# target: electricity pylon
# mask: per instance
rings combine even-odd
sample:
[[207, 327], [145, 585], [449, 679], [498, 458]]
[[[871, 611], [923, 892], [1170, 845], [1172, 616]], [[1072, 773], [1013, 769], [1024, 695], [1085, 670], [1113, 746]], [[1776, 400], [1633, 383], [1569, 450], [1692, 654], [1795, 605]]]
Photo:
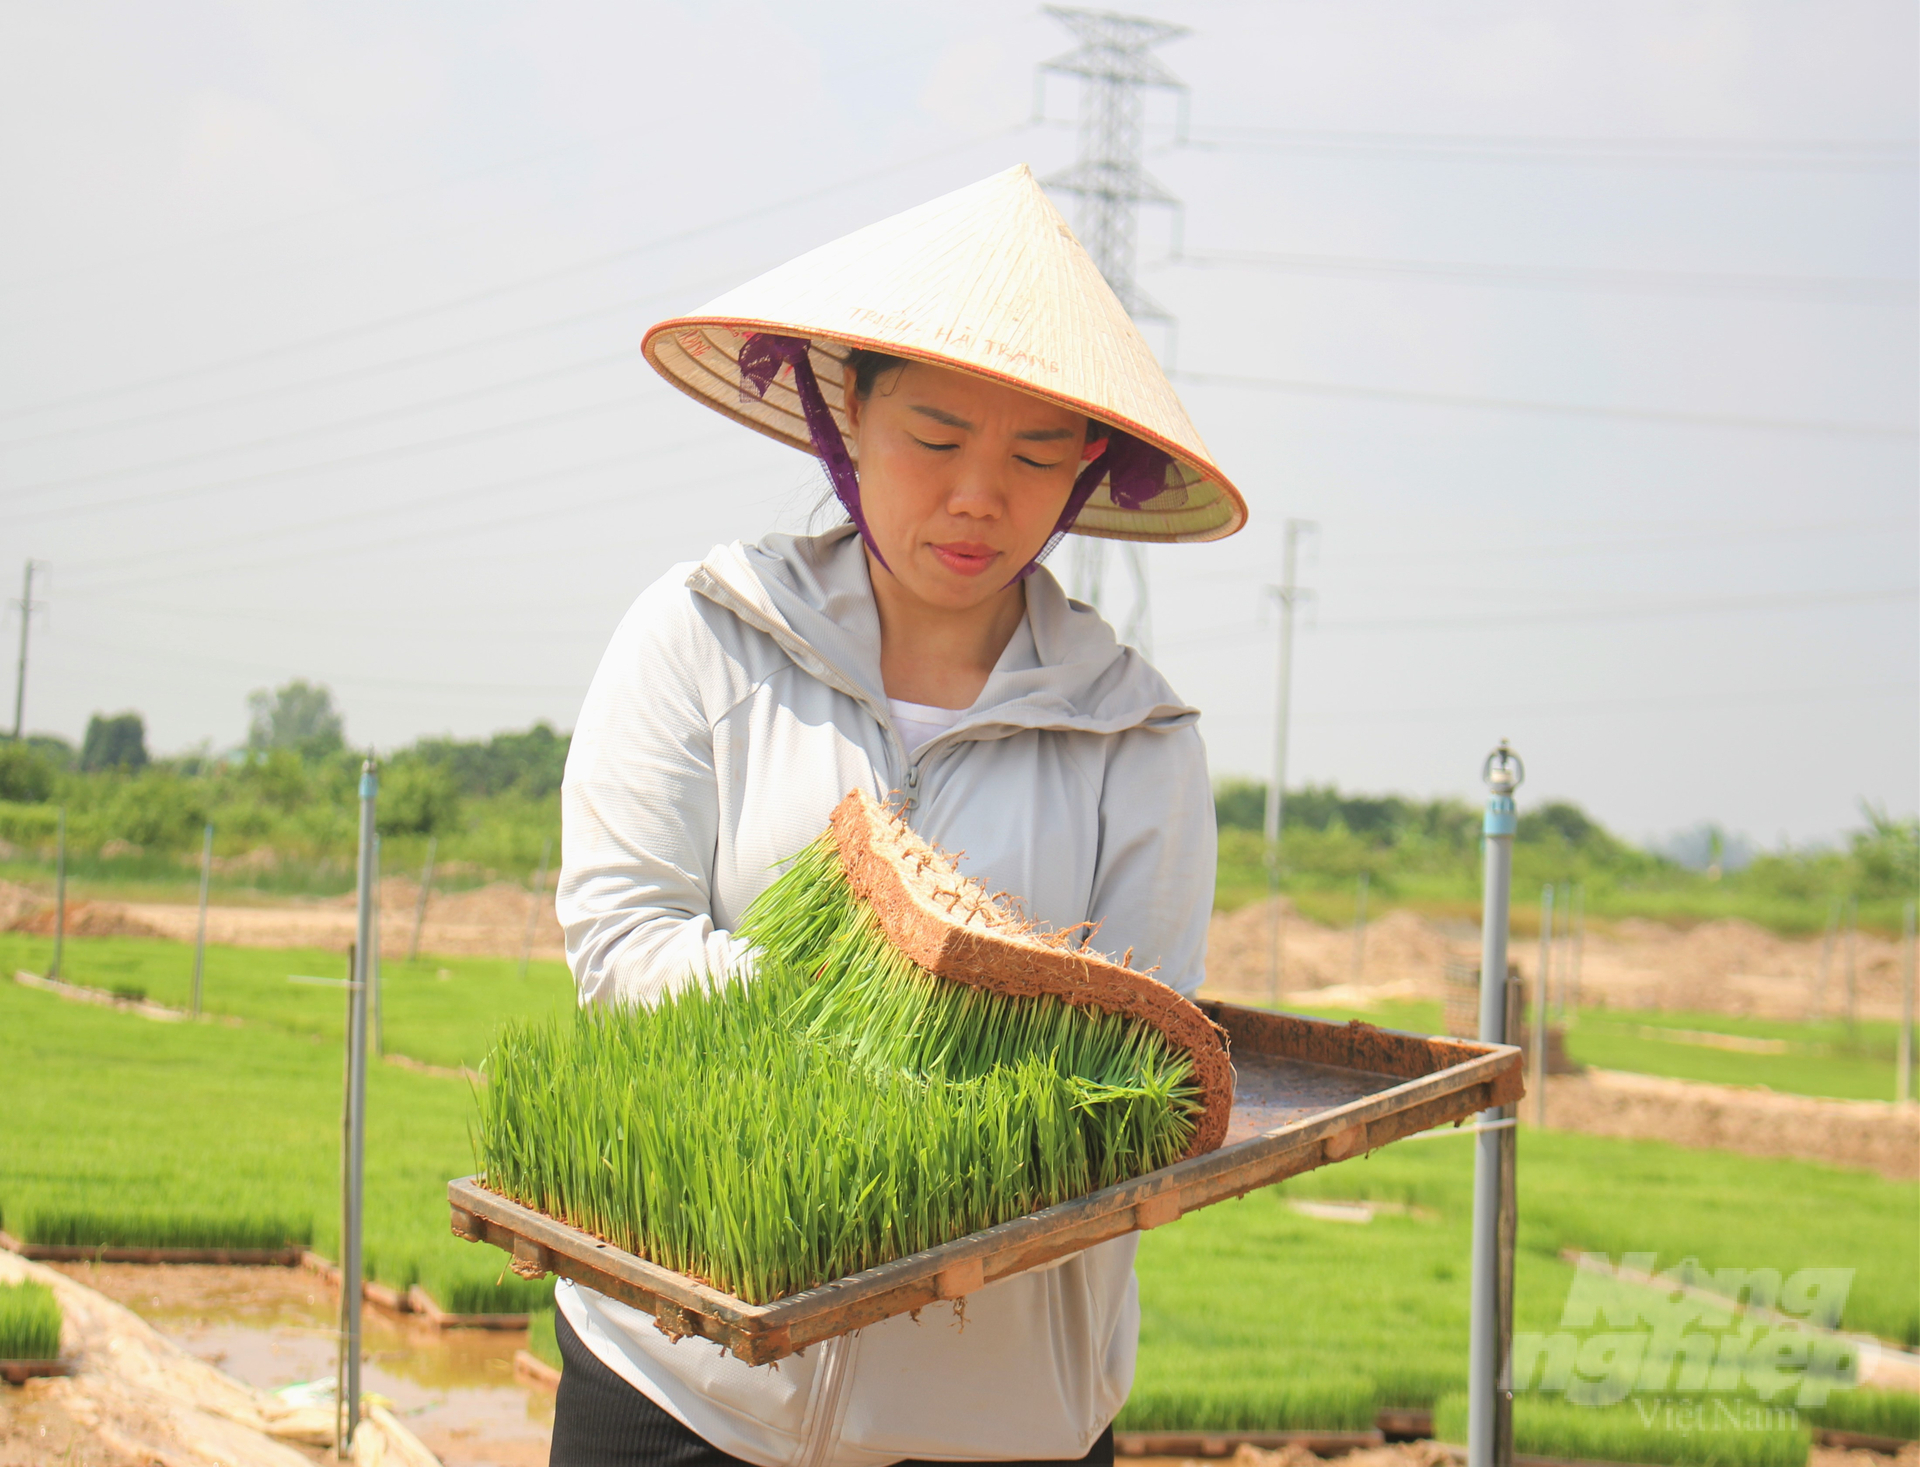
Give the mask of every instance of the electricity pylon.
[[[1158, 87], [1177, 95], [1183, 132], [1188, 88], [1149, 53], [1153, 47], [1189, 33], [1186, 28], [1143, 17], [1051, 6], [1045, 12], [1066, 26], [1080, 42], [1078, 48], [1043, 64], [1036, 79], [1036, 111], [1043, 111], [1045, 78], [1051, 72], [1079, 77], [1079, 156], [1072, 166], [1043, 180], [1045, 187], [1078, 198], [1079, 236], [1125, 309], [1137, 321], [1157, 321], [1172, 329], [1172, 317], [1141, 290], [1135, 279], [1138, 208], [1145, 203], [1178, 210], [1180, 202], [1146, 172], [1143, 164], [1146, 91]], [[1123, 541], [1122, 558], [1132, 582], [1133, 599], [1122, 637], [1151, 656], [1151, 613], [1144, 546]], [[1071, 594], [1096, 606], [1100, 605], [1106, 544], [1102, 539], [1074, 537]]]

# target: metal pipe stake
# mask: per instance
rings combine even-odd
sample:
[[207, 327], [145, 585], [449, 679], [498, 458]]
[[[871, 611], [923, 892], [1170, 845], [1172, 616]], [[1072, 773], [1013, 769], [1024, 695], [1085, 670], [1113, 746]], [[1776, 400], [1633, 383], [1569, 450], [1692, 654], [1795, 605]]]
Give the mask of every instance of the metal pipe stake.
[[201, 1011], [205, 940], [214, 826], [210, 821], [205, 825], [200, 878], [197, 927], [193, 971], [191, 1013], [197, 1017]]
[[[1475, 1138], [1475, 1153], [1469, 1381], [1468, 1467], [1512, 1467], [1510, 1342], [1512, 1297], [1512, 1251], [1502, 1247], [1503, 1215], [1510, 1215], [1512, 1204], [1511, 1128], [1483, 1129]], [[1482, 1042], [1509, 1043], [1508, 943], [1512, 849], [1517, 820], [1513, 794], [1524, 779], [1524, 766], [1504, 741], [1483, 765], [1483, 778], [1491, 791], [1484, 817], [1484, 865], [1479, 1037]], [[1500, 1106], [1481, 1113], [1478, 1123], [1490, 1128], [1505, 1117]]]
[[62, 970], [66, 908], [66, 812], [63, 805], [58, 816], [56, 859], [56, 904], [53, 952], [48, 974], [50, 978], [59, 979]]
[[1543, 887], [1541, 902], [1541, 930], [1539, 963], [1532, 1005], [1532, 1039], [1529, 1069], [1534, 1095], [1534, 1126], [1544, 1128], [1546, 1121], [1546, 1060], [1552, 975], [1555, 889], [1551, 883]]
[[363, 1262], [362, 1240], [369, 987], [373, 980], [377, 868], [376, 840], [377, 760], [370, 752], [363, 764], [360, 791], [356, 940], [347, 1037], [346, 1155], [344, 1173], [341, 1277], [343, 1332], [340, 1376], [338, 1446], [342, 1453], [350, 1449], [360, 1413]]

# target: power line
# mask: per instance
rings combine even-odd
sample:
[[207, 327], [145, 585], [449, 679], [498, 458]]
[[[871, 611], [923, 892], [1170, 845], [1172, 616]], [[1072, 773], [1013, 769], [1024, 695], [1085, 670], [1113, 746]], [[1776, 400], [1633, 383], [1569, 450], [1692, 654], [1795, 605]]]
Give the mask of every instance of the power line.
[[1624, 150], [1656, 154], [1671, 152], [1727, 153], [1773, 152], [1784, 155], [1811, 156], [1858, 154], [1920, 156], [1920, 139], [1909, 136], [1870, 138], [1756, 138], [1651, 136], [1455, 133], [1290, 128], [1253, 124], [1217, 124], [1207, 130], [1222, 136], [1262, 138], [1339, 140], [1363, 143], [1400, 144], [1406, 143], [1543, 150]]
[[1522, 704], [1480, 703], [1328, 711], [1307, 715], [1305, 721], [1324, 723], [1355, 722], [1422, 717], [1460, 717], [1484, 720], [1493, 717], [1563, 713], [1623, 713], [1651, 708], [1707, 707], [1800, 702], [1844, 697], [1871, 698], [1920, 693], [1920, 683], [1907, 681], [1790, 689], [1776, 689], [1615, 699], [1600, 699]]
[[543, 382], [557, 380], [617, 363], [632, 362], [642, 354], [637, 346], [576, 362], [424, 400], [237, 443], [205, 449], [167, 459], [97, 471], [61, 479], [9, 486], [2, 493], [17, 496], [163, 472], [205, 461], [408, 417], [483, 398], [500, 392]]
[[0, 411], [0, 422], [213, 374], [366, 335], [604, 268], [664, 248], [809, 203], [828, 195], [1022, 132], [1031, 125], [1023, 122], [790, 196], [781, 200], [655, 239], [429, 305], [415, 307], [391, 315], [145, 379]]
[[[1689, 533], [1680, 532], [1630, 538], [1553, 543], [1517, 543], [1448, 545], [1443, 556], [1449, 564], [1472, 559], [1535, 560], [1695, 549], [1702, 546], [1728, 546], [1789, 539], [1802, 542], [1814, 536], [1881, 533], [1894, 528], [1912, 534], [1917, 524], [1911, 517], [1888, 516], [1874, 519], [1765, 525], [1713, 523]], [[1430, 544], [1415, 551], [1354, 551], [1341, 557], [1346, 564], [1366, 564], [1416, 562], [1424, 566], [1433, 564], [1437, 550]], [[1228, 581], [1262, 578], [1268, 573], [1255, 566], [1175, 576], [1179, 579], [1214, 585]], [[1398, 579], [1380, 588], [1400, 591], [1407, 583]], [[1448, 586], [1445, 590], [1457, 593], [1459, 586]]]
[[1357, 158], [1482, 161], [1557, 166], [1619, 166], [1849, 172], [1907, 170], [1913, 168], [1917, 152], [1913, 140], [1873, 140], [1855, 146], [1840, 142], [1776, 145], [1694, 139], [1542, 138], [1296, 129], [1214, 127], [1194, 130], [1172, 146], [1210, 152], [1282, 153]]
[[[629, 451], [566, 467], [517, 476], [479, 486], [466, 485], [409, 500], [384, 503], [383, 518], [484, 498], [495, 494], [545, 485], [666, 454], [682, 445], [676, 444], [642, 450]], [[116, 567], [134, 567], [157, 559], [177, 566], [181, 557], [260, 544], [291, 537], [305, 537], [324, 530], [365, 523], [365, 511], [358, 509], [342, 514], [214, 540], [196, 540], [187, 546], [168, 546], [127, 555], [77, 563], [83, 586], [88, 572], [110, 572]], [[195, 576], [206, 573], [200, 568], [178, 572]]]
[[1636, 606], [1563, 611], [1472, 613], [1438, 617], [1366, 619], [1319, 623], [1317, 631], [1371, 631], [1478, 625], [1530, 625], [1592, 621], [1609, 621], [1875, 603], [1920, 598], [1920, 586], [1863, 591], [1773, 594], [1733, 598], [1651, 602]]
[[355, 467], [417, 456], [455, 445], [479, 442], [633, 405], [633, 398], [629, 395], [397, 446], [363, 452], [314, 463], [235, 476], [222, 480], [124, 496], [118, 499], [16, 512], [9, 516], [15, 522], [39, 521], [177, 501], [248, 485], [287, 479], [344, 467]]
[[1179, 380], [1201, 385], [1283, 392], [1307, 396], [1354, 398], [1421, 406], [1446, 407], [1754, 431], [1772, 431], [1873, 438], [1910, 439], [1920, 436], [1920, 430], [1904, 425], [1862, 423], [1650, 409], [1621, 408], [1476, 395], [1368, 387], [1293, 379], [1283, 379], [1183, 371], [1172, 374]]
[[[279, 677], [290, 674], [287, 665], [216, 657], [134, 645], [120, 640], [104, 641], [70, 635], [65, 639], [74, 645], [108, 653], [133, 655], [143, 667], [165, 661], [213, 670], [245, 672], [251, 676]], [[492, 694], [515, 692], [563, 692], [584, 693], [587, 682], [543, 684], [450, 682], [412, 678], [382, 678], [349, 673], [324, 679], [330, 685], [379, 687], [428, 691]]]
[[184, 415], [208, 412], [343, 384], [559, 330], [608, 317], [687, 292], [738, 279], [740, 271], [729, 270], [641, 296], [448, 345], [330, 373], [176, 407], [56, 429], [0, 442], [0, 452], [64, 437], [88, 436], [156, 422], [172, 421]]
[[1476, 284], [1639, 293], [1756, 296], [1766, 298], [1874, 301], [1891, 297], [1910, 297], [1920, 291], [1920, 280], [1908, 278], [1825, 278], [1568, 266], [1532, 266], [1370, 258], [1250, 251], [1216, 251], [1181, 254], [1155, 263], [1151, 268], [1252, 269], [1307, 275], [1369, 277], [1430, 277]]
[[[121, 591], [178, 580], [264, 569], [280, 570], [296, 565], [423, 544], [443, 545], [464, 537], [485, 532], [554, 520], [560, 513], [576, 513], [610, 504], [631, 504], [635, 497], [632, 487], [624, 484], [616, 493], [567, 504], [541, 503], [538, 508], [488, 520], [471, 520], [455, 525], [433, 525], [424, 529], [374, 537], [360, 537], [338, 545], [314, 548], [302, 553], [277, 557], [267, 562], [248, 560], [207, 567], [182, 567], [109, 583]], [[721, 483], [765, 471], [758, 466], [723, 473], [675, 480], [674, 489]], [[629, 456], [654, 461], [681, 450], [706, 446], [712, 439], [699, 437]], [[491, 489], [536, 485], [572, 475], [540, 475]], [[95, 599], [115, 599], [110, 592]], [[232, 617], [231, 606], [221, 614]]]
[[[430, 194], [499, 173], [507, 172], [568, 154], [598, 149], [622, 138], [657, 135], [658, 121], [650, 117], [646, 122], [584, 138], [574, 139], [434, 178], [353, 199], [188, 238], [178, 239], [113, 259], [86, 262], [58, 272], [0, 285], [0, 292], [36, 289], [68, 279], [185, 252], [199, 253], [228, 241], [308, 225], [319, 220]], [[934, 42], [919, 43], [851, 62], [843, 70], [855, 74], [911, 55], [948, 46], [954, 38], [949, 34]]]
[[[1858, 534], [1900, 528], [1912, 532], [1916, 523], [1909, 517], [1887, 517], [1864, 520], [1810, 522], [1784, 525], [1716, 524], [1710, 531], [1642, 536], [1629, 539], [1539, 545], [1495, 546], [1480, 544], [1448, 549], [1448, 562], [1471, 558], [1511, 559], [1521, 556], [1531, 560], [1588, 555], [1604, 555], [1693, 548], [1703, 544], [1721, 546], [1784, 539], [1803, 541], [1812, 536]], [[1409, 561], [1431, 564], [1435, 555], [1432, 546], [1417, 551], [1395, 552], [1360, 552], [1343, 558], [1350, 562]]]
[[[1920, 585], [1860, 592], [1820, 592], [1689, 601], [1654, 602], [1592, 609], [1481, 613], [1435, 616], [1317, 622], [1314, 629], [1323, 632], [1411, 631], [1501, 625], [1525, 627], [1576, 622], [1601, 622], [1879, 603], [1920, 598]], [[1187, 646], [1235, 641], [1265, 634], [1268, 629], [1262, 621], [1249, 620], [1183, 636], [1166, 643], [1171, 646]]]

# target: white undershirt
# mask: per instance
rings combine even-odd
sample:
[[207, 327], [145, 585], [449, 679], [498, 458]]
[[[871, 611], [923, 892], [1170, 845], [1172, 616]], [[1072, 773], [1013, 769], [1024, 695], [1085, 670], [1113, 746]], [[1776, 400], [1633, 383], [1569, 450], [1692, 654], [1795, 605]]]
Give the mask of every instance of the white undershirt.
[[888, 704], [892, 719], [909, 757], [913, 756], [927, 743], [959, 722], [966, 711], [919, 704], [890, 698]]

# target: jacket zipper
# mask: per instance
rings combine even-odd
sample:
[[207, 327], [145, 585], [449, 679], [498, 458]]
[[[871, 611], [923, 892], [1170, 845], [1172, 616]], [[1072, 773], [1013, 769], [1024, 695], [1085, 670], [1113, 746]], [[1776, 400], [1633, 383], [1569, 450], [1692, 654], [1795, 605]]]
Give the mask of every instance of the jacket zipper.
[[830, 1341], [823, 1348], [826, 1358], [815, 1391], [815, 1412], [794, 1467], [824, 1467], [836, 1442], [841, 1402], [849, 1372], [849, 1357], [853, 1352], [857, 1338], [857, 1333]]
[[842, 674], [782, 623], [768, 618], [702, 566], [689, 580], [689, 586], [772, 639], [810, 674], [827, 686], [846, 695], [866, 709], [883, 727], [906, 785], [903, 813], [910, 819], [919, 804], [919, 762], [910, 758], [892, 725], [890, 711], [877, 707], [867, 693]]

